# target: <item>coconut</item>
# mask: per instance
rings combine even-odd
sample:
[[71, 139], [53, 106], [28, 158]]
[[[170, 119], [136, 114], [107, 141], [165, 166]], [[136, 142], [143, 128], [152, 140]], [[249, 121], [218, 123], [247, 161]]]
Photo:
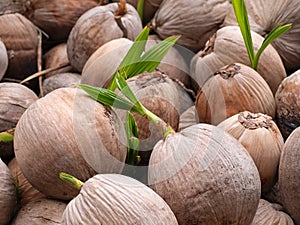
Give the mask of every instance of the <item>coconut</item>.
[[147, 186], [132, 178], [117, 174], [98, 174], [84, 183], [79, 195], [70, 201], [63, 214], [63, 218], [62, 225], [71, 224], [125, 224], [132, 225], [130, 224], [150, 225], [163, 224], [176, 225], [178, 224], [174, 214], [162, 198]]
[[67, 42], [67, 49], [68, 57], [72, 66], [77, 70], [81, 72], [88, 58], [101, 46], [111, 40], [124, 37], [133, 40], [137, 37], [142, 30], [142, 23], [136, 10], [132, 5], [128, 4], [125, 5], [116, 3], [112, 3], [102, 6], [98, 6], [91, 9], [84, 13], [77, 21], [72, 29]]
[[284, 142], [283, 138], [277, 126], [270, 116], [264, 114], [258, 113], [257, 114], [246, 111], [244, 111], [229, 118], [217, 125], [223, 129], [234, 137], [244, 146], [251, 156], [255, 163], [258, 169], [260, 176], [261, 180], [262, 192], [266, 192], [270, 190], [273, 186], [277, 180], [277, 172], [282, 149]]
[[0, 224], [8, 224], [12, 217], [17, 203], [17, 199], [14, 180], [10, 171], [4, 162], [0, 159], [0, 206], [1, 210], [0, 219]]
[[216, 125], [227, 118], [244, 111], [249, 111], [255, 113], [261, 113], [266, 114], [274, 118], [275, 116], [275, 101], [271, 90], [263, 78], [253, 69], [245, 65], [238, 63], [233, 63], [222, 68], [206, 81], [197, 96], [195, 104], [199, 122], [211, 123], [211, 124]]
[[293, 221], [289, 215], [284, 212], [282, 206], [278, 204], [271, 203], [263, 199], [261, 199], [259, 203], [258, 208], [252, 223], [251, 225], [294, 225]]
[[299, 165], [300, 157], [300, 126], [292, 132], [286, 141], [284, 145], [280, 161], [279, 168], [279, 179], [278, 179], [280, 195], [283, 207], [293, 219], [295, 222], [295, 224], [300, 224], [300, 191], [299, 187], [300, 183], [300, 163]]
[[148, 178], [149, 186], [165, 200], [172, 210], [180, 224], [239, 224], [247, 225], [251, 224], [259, 202], [261, 188], [259, 174], [253, 161], [243, 146], [235, 139], [221, 129], [211, 125], [205, 124], [197, 124], [184, 129], [179, 133], [168, 135], [165, 139], [160, 141], [156, 144], [150, 157]]
[[121, 173], [123, 168], [127, 150], [126, 146], [122, 144], [124, 140], [124, 130], [121, 122], [114, 114], [114, 113], [95, 101], [82, 91], [74, 88], [60, 88], [53, 91], [37, 101], [29, 107], [19, 120], [15, 132], [14, 140], [15, 154], [19, 165], [24, 175], [34, 187], [47, 196], [59, 199], [68, 200], [76, 196], [79, 192], [67, 184], [59, 179], [59, 173], [62, 171], [73, 175], [84, 181], [95, 174], [95, 170], [99, 173]]
[[[229, 64], [237, 62], [250, 66], [251, 65], [245, 44], [242, 35], [238, 26], [227, 26], [218, 30], [209, 40], [206, 44], [205, 48], [197, 53], [193, 58], [190, 65], [190, 73], [191, 77], [194, 82], [194, 89], [198, 90], [211, 75], [222, 67]], [[263, 77], [270, 87], [274, 95], [281, 82], [286, 76], [285, 68], [279, 55], [273, 46], [269, 45], [264, 51], [259, 60], [257, 72]], [[251, 31], [253, 46], [256, 53], [263, 42], [264, 38], [255, 32]]]
[[190, 107], [180, 115], [179, 123], [178, 128], [179, 131], [183, 129], [196, 124], [197, 123], [196, 118], [195, 106], [194, 105]]
[[23, 12], [23, 8], [21, 2], [14, 0], [1, 0], [0, 5], [0, 15], [12, 13], [21, 13]]
[[[300, 5], [298, 0], [288, 0], [290, 1], [282, 0], [259, 1], [253, 0], [247, 0], [245, 2], [247, 9], [249, 18], [249, 22], [252, 30], [258, 33], [263, 36], [265, 36], [274, 28], [281, 23], [292, 23], [292, 29], [273, 41], [272, 44], [278, 52], [282, 59], [287, 70], [292, 71], [296, 70], [300, 68], [300, 42], [299, 38], [300, 32], [300, 14], [298, 13], [300, 9]], [[235, 25], [237, 24], [235, 16], [232, 8], [230, 9], [225, 19], [224, 24], [227, 25]], [[274, 66], [272, 63], [272, 67]]]
[[6, 48], [2, 40], [0, 38], [0, 82], [3, 77], [7, 69], [8, 65], [8, 58]]
[[222, 24], [230, 5], [228, 0], [215, 0], [207, 1], [203, 0], [199, 1], [189, 0], [184, 1], [164, 0], [160, 5], [151, 23], [154, 30], [162, 40], [172, 35], [181, 35], [181, 37], [176, 43], [193, 51], [198, 51], [203, 48], [206, 42], [209, 38], [219, 27]]
[[[21, 116], [30, 105], [38, 99], [37, 95], [31, 90], [25, 86], [17, 83], [12, 83], [4, 82], [0, 84], [0, 131], [5, 131], [14, 128], [19, 120]], [[4, 160], [8, 160], [12, 158], [14, 154], [13, 145], [12, 141], [7, 143], [0, 143], [0, 157]]]
[[285, 139], [290, 135], [293, 130], [300, 126], [300, 69], [288, 77], [283, 80], [278, 89], [275, 96], [276, 108], [276, 120], [279, 127]]
[[56, 225], [61, 224], [63, 211], [64, 211], [67, 205], [68, 204], [64, 202], [51, 199], [41, 199], [39, 200], [33, 201], [22, 207], [18, 212], [16, 216], [12, 222], [11, 225], [25, 225], [23, 224], [38, 225], [44, 224], [47, 225]]

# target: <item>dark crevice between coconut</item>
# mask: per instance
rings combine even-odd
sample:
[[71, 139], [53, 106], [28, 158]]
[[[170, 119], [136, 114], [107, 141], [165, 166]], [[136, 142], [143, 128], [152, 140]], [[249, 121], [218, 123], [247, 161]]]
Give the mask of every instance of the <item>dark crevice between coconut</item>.
[[120, 2], [119, 2], [117, 11], [114, 13], [114, 17], [116, 22], [121, 30], [122, 30], [123, 34], [123, 37], [126, 38], [127, 36], [127, 30], [125, 26], [123, 25], [122, 21], [122, 17], [127, 13], [126, 0], [120, 0]]
[[239, 65], [233, 64], [231, 64], [222, 68], [218, 71], [215, 74], [214, 72], [214, 76], [220, 75], [223, 79], [229, 79], [234, 77], [235, 75], [240, 73], [240, 71], [241, 67]]
[[209, 39], [205, 45], [204, 49], [199, 52], [198, 55], [199, 57], [203, 57], [208, 55], [212, 53], [214, 51], [214, 47], [215, 41], [217, 36], [215, 32], [210, 39]]
[[272, 127], [272, 118], [269, 116], [259, 113], [242, 112], [243, 113], [240, 113], [238, 117], [238, 120], [245, 128], [254, 130], [252, 129], [264, 128], [268, 129]]

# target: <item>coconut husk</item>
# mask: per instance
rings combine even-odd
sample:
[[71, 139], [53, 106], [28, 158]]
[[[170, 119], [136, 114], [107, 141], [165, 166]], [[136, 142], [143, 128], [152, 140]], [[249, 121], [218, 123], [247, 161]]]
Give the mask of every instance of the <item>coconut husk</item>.
[[7, 69], [8, 65], [8, 57], [5, 45], [4, 44], [0, 38], [0, 82], [5, 73]]

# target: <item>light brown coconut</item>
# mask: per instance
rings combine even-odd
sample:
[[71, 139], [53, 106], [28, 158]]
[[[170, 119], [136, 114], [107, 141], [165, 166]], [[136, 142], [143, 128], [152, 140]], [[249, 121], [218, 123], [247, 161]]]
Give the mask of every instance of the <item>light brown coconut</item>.
[[129, 225], [133, 224], [148, 225], [166, 224], [171, 225], [178, 225], [176, 218], [167, 203], [157, 194], [147, 186], [132, 178], [126, 176], [115, 174], [98, 174], [84, 183], [79, 195], [70, 201], [63, 214], [63, 218], [62, 225], [73, 224], [104, 224]]
[[9, 168], [14, 179], [14, 181], [17, 187], [18, 201], [18, 207], [21, 207], [25, 205], [30, 202], [40, 199], [43, 199], [47, 197], [44, 195], [32, 186], [25, 177], [22, 172], [17, 162], [16, 158], [13, 158], [8, 164], [8, 168]]
[[33, 201], [22, 207], [18, 212], [16, 216], [12, 222], [11, 225], [22, 225], [26, 224], [35, 225], [39, 225], [43, 224], [48, 225], [60, 225], [62, 221], [62, 215], [67, 205], [68, 204], [64, 202], [51, 199], [42, 199], [34, 201]]
[[179, 131], [183, 129], [196, 124], [197, 123], [196, 116], [195, 107], [194, 105], [190, 107], [180, 115], [179, 123], [178, 128]]
[[[224, 66], [236, 62], [244, 64], [251, 67], [251, 64], [249, 58], [239, 26], [227, 26], [218, 30], [209, 40], [206, 44], [205, 48], [198, 52], [193, 58], [190, 65], [190, 75], [194, 83], [194, 89], [198, 90], [210, 76]], [[279, 55], [273, 46], [269, 45], [264, 51], [259, 60], [257, 72], [263, 77], [270, 87], [274, 95], [281, 82], [286, 76], [284, 65]], [[263, 42], [264, 38], [252, 30], [251, 34], [254, 50], [257, 51]]]
[[7, 69], [8, 65], [8, 57], [7, 53], [6, 48], [3, 42], [0, 37], [0, 82], [3, 77]]
[[76, 73], [72, 73], [70, 72], [68, 73], [58, 73], [49, 77], [44, 79], [42, 83], [42, 86], [44, 94], [45, 95], [59, 88], [70, 87], [75, 87], [74, 84], [79, 84], [81, 81], [81, 75]]
[[282, 206], [278, 204], [271, 203], [263, 199], [260, 199], [260, 200], [256, 214], [251, 225], [294, 225], [294, 223], [290, 216], [284, 212]]
[[102, 6], [97, 6], [83, 14], [77, 21], [72, 29], [67, 42], [67, 49], [68, 57], [72, 66], [77, 70], [81, 72], [88, 58], [101, 46], [111, 40], [124, 37], [134, 41], [142, 30], [142, 23], [136, 10], [131, 4], [126, 4], [126, 11], [118, 13], [119, 5], [118, 3], [112, 3]]
[[275, 101], [271, 90], [263, 78], [253, 69], [245, 65], [239, 63], [235, 63], [223, 67], [205, 82], [198, 94], [195, 104], [199, 122], [211, 123], [211, 124], [216, 125], [227, 118], [244, 111], [249, 111], [255, 113], [263, 113], [275, 118]]
[[178, 42], [176, 43], [193, 51], [198, 51], [203, 48], [206, 42], [209, 38], [219, 27], [222, 23], [230, 6], [228, 0], [210, 0], [212, 1], [200, 0], [196, 1], [192, 0], [181, 1], [171, 0], [165, 0], [160, 5], [151, 23], [155, 31], [162, 40], [172, 35], [182, 35]]
[[[300, 16], [299, 12], [300, 8], [299, 0], [276, 0], [264, 1], [248, 0], [245, 1], [248, 13], [250, 25], [252, 30], [258, 33], [263, 36], [265, 36], [274, 28], [281, 23], [292, 23], [292, 27], [290, 31], [287, 32], [272, 42], [272, 44], [278, 52], [282, 59], [287, 70], [292, 71], [296, 70], [300, 68], [300, 42], [299, 38], [300, 32]], [[227, 25], [236, 25], [237, 23], [235, 17], [232, 6], [225, 19], [224, 23], [227, 27]]]
[[6, 72], [3, 78], [9, 79], [13, 79], [19, 82], [37, 71], [37, 59], [38, 39], [38, 35], [36, 27], [27, 19], [21, 14], [16, 13], [14, 14], [6, 14], [0, 16], [0, 35], [2, 40], [6, 47], [9, 61], [8, 67]]
[[[46, 70], [47, 69], [54, 68], [61, 65], [65, 65], [69, 64], [69, 62], [67, 52], [67, 45], [66, 43], [63, 43], [56, 45], [43, 55], [44, 65]], [[70, 72], [72, 71], [72, 67], [70, 65], [61, 69], [50, 72], [45, 75], [45, 78], [50, 77], [48, 76], [54, 75], [60, 73]]]
[[[14, 128], [19, 120], [21, 116], [30, 105], [38, 99], [37, 95], [31, 90], [25, 86], [17, 83], [12, 83], [4, 82], [0, 84], [0, 131], [5, 131]], [[12, 141], [7, 143], [0, 143], [0, 158], [7, 160], [11, 159], [14, 154]]]
[[30, 106], [22, 116], [17, 125], [15, 132], [14, 140], [15, 154], [19, 165], [24, 175], [34, 187], [47, 196], [62, 199], [68, 200], [76, 196], [78, 192], [66, 183], [59, 179], [59, 172], [65, 172], [71, 174], [84, 181], [94, 175], [96, 170], [99, 173], [120, 173], [123, 168], [127, 150], [122, 138], [124, 133], [123, 125], [114, 114], [114, 113], [95, 101], [80, 89], [70, 88], [61, 88], [53, 91]]
[[0, 207], [1, 211], [0, 216], [0, 225], [4, 225], [8, 224], [12, 217], [17, 205], [17, 198], [14, 180], [10, 171], [4, 162], [0, 159]]
[[179, 223], [183, 225], [188, 224], [234, 224], [247, 225], [251, 224], [259, 202], [260, 196], [260, 180], [258, 171], [251, 157], [239, 142], [221, 129], [211, 125], [205, 124], [198, 124], [189, 127], [176, 134], [171, 134], [156, 144], [150, 158], [148, 178], [150, 187], [164, 199], [173, 211]]
[[270, 190], [277, 181], [277, 174], [280, 157], [284, 142], [283, 138], [277, 126], [270, 116], [264, 114], [258, 113], [253, 113], [246, 111], [244, 111], [229, 118], [217, 125], [230, 134], [238, 140], [245, 148], [249, 153], [254, 161], [258, 169], [260, 176], [261, 180], [262, 192], [266, 192]]
[[278, 89], [275, 96], [276, 108], [276, 120], [279, 127], [285, 139], [290, 135], [293, 130], [300, 126], [300, 69], [294, 73], [283, 80]]
[[300, 163], [299, 165], [300, 157], [300, 127], [297, 127], [291, 134], [286, 141], [283, 148], [282, 155], [280, 160], [279, 169], [279, 181], [278, 179], [279, 186], [279, 190], [282, 203], [283, 207], [293, 219], [296, 225], [300, 224], [300, 188], [299, 190], [300, 182]]

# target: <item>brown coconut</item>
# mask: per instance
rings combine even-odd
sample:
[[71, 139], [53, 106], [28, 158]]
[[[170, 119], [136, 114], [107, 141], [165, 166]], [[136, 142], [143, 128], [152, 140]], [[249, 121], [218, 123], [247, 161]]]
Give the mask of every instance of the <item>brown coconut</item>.
[[118, 12], [119, 7], [119, 3], [113, 3], [102, 6], [97, 6], [83, 14], [77, 21], [72, 29], [67, 42], [67, 49], [68, 57], [72, 66], [77, 70], [81, 72], [88, 58], [101, 46], [111, 40], [124, 37], [134, 41], [142, 30], [142, 23], [135, 8], [131, 4], [126, 4], [126, 12]]
[[[227, 26], [218, 30], [209, 40], [206, 44], [205, 48], [198, 52], [193, 58], [191, 62], [190, 74], [194, 85], [194, 89], [198, 90], [211, 75], [222, 67], [229, 64], [237, 62], [250, 66], [251, 66], [249, 58], [239, 26]], [[284, 65], [279, 55], [273, 46], [269, 45], [264, 51], [259, 60], [257, 72], [263, 77], [270, 87], [274, 95], [281, 82], [286, 76]], [[251, 33], [254, 50], [257, 51], [265, 38], [253, 31]]]
[[[12, 83], [4, 82], [0, 84], [0, 131], [5, 131], [16, 127], [16, 125], [22, 115], [30, 105], [38, 99], [37, 95], [31, 90], [25, 86], [17, 83]], [[13, 143], [9, 142], [10, 143], [0, 143], [0, 158], [7, 160], [12, 158], [14, 154]]]
[[22, 225], [26, 224], [35, 225], [39, 225], [43, 224], [48, 225], [57, 225], [61, 224], [62, 220], [62, 215], [67, 205], [68, 204], [64, 202], [51, 199], [41, 199], [39, 200], [33, 201], [22, 207], [18, 212], [16, 216], [12, 222], [11, 225]]
[[279, 169], [279, 181], [278, 179], [279, 186], [279, 190], [282, 203], [283, 207], [287, 212], [293, 219], [297, 225], [300, 224], [300, 188], [299, 190], [300, 182], [300, 163], [299, 165], [300, 157], [300, 127], [297, 127], [291, 134], [286, 141], [283, 148], [282, 155], [280, 160]]
[[7, 69], [8, 65], [8, 57], [7, 53], [6, 48], [2, 40], [0, 38], [0, 82], [3, 77]]
[[276, 120], [279, 127], [285, 139], [290, 135], [293, 130], [300, 126], [300, 69], [288, 77], [283, 80], [278, 89], [275, 96], [276, 106]]
[[251, 224], [253, 218], [260, 199], [260, 183], [259, 174], [253, 161], [243, 146], [235, 139], [221, 129], [211, 125], [205, 124], [198, 124], [189, 127], [176, 134], [171, 134], [156, 144], [150, 158], [148, 178], [150, 187], [164, 199], [173, 211], [179, 223], [183, 225], [188, 224], [234, 224], [247, 225]]
[[273, 204], [263, 199], [260, 199], [256, 214], [251, 225], [294, 225], [294, 223], [290, 216], [284, 212], [282, 206], [278, 204], [273, 203]]
[[22, 3], [20, 1], [12, 0], [1, 0], [0, 5], [0, 15], [12, 13], [22, 13], [23, 11]]
[[215, 0], [209, 1], [203, 0], [199, 1], [189, 0], [184, 1], [168, 0], [164, 0], [160, 5], [151, 23], [155, 31], [162, 40], [172, 35], [181, 35], [181, 37], [176, 44], [178, 44], [193, 51], [198, 51], [203, 48], [206, 42], [209, 38], [219, 27], [222, 24], [230, 5], [228, 0]]
[[42, 199], [46, 198], [46, 196], [33, 187], [26, 178], [23, 174], [20, 168], [16, 159], [17, 158], [13, 158], [8, 164], [8, 168], [9, 168], [14, 179], [15, 184], [17, 185], [18, 201], [18, 206], [21, 207], [25, 205], [30, 202], [40, 199]]
[[[275, 0], [265, 1], [247, 0], [245, 2], [247, 9], [250, 25], [252, 30], [258, 33], [263, 36], [265, 36], [274, 28], [281, 23], [292, 23], [292, 27], [290, 31], [287, 32], [283, 35], [273, 41], [272, 44], [278, 52], [282, 59], [287, 70], [292, 71], [296, 70], [300, 68], [300, 39], [298, 38], [300, 34], [300, 16], [299, 12], [300, 8], [299, 0]], [[225, 19], [224, 23], [226, 26], [231, 25], [237, 25], [236, 19], [234, 13], [233, 8], [231, 7]]]
[[34, 187], [47, 196], [56, 198], [69, 200], [77, 195], [78, 191], [69, 186], [68, 184], [59, 179], [59, 172], [65, 172], [71, 174], [84, 181], [95, 174], [95, 170], [99, 173], [120, 173], [123, 168], [127, 150], [122, 138], [124, 133], [121, 121], [114, 114], [114, 113], [95, 101], [82, 91], [74, 88], [61, 88], [53, 91], [30, 106], [22, 116], [19, 121], [16, 128], [14, 140], [15, 154], [19, 165], [24, 175]]
[[178, 225], [176, 218], [167, 203], [157, 194], [147, 186], [132, 178], [126, 176], [115, 174], [98, 174], [84, 183], [79, 195], [70, 201], [63, 214], [63, 218], [62, 225], [73, 224], [118, 224], [129, 225], [133, 224], [148, 225], [166, 224], [171, 225]]
[[0, 216], [0, 224], [4, 225], [8, 224], [12, 217], [17, 205], [17, 198], [14, 180], [10, 171], [4, 162], [0, 159], [0, 207], [1, 211]]
[[266, 114], [274, 118], [275, 116], [275, 101], [271, 90], [263, 78], [253, 69], [245, 65], [238, 63], [233, 63], [222, 68], [206, 81], [197, 96], [195, 104], [199, 122], [211, 123], [211, 124], [216, 125], [227, 118], [244, 111], [249, 111], [255, 113], [261, 113]]
[[277, 126], [270, 116], [264, 114], [258, 113], [253, 113], [246, 111], [244, 111], [229, 118], [217, 125], [237, 139], [245, 148], [249, 153], [254, 161], [258, 169], [260, 176], [261, 180], [262, 192], [266, 192], [270, 190], [273, 186], [277, 180], [277, 174], [280, 157], [284, 142], [283, 138]]

